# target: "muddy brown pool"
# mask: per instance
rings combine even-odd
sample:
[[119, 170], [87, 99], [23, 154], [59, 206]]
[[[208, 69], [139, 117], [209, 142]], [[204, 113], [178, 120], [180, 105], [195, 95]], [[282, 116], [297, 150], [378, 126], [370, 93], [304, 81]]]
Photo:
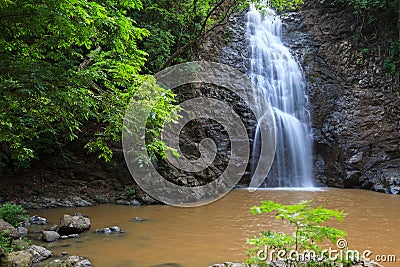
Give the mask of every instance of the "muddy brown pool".
[[[35, 214], [46, 217], [52, 223], [56, 224], [63, 214], [79, 212], [87, 214], [91, 219], [92, 227], [90, 232], [82, 233], [80, 239], [62, 240], [46, 245], [56, 252], [66, 251], [71, 255], [75, 254], [88, 257], [96, 267], [146, 267], [166, 263], [176, 263], [186, 267], [206, 267], [213, 263], [228, 261], [244, 262], [247, 248], [246, 239], [255, 235], [262, 230], [283, 230], [281, 221], [277, 221], [267, 216], [254, 216], [249, 212], [249, 208], [260, 203], [261, 200], [272, 200], [291, 205], [301, 200], [313, 199], [316, 205], [321, 205], [328, 208], [343, 209], [348, 214], [343, 223], [335, 223], [331, 225], [347, 231], [349, 248], [361, 251], [372, 250], [372, 258], [378, 255], [388, 256], [395, 255], [398, 262], [381, 262], [382, 265], [391, 267], [400, 266], [400, 196], [377, 193], [363, 190], [328, 189], [315, 192], [304, 191], [264, 190], [251, 193], [245, 190], [235, 190], [220, 200], [208, 205], [194, 208], [180, 208], [168, 206], [131, 206], [105, 205], [83, 208], [64, 208], [30, 211], [31, 215]], [[92, 233], [96, 229], [116, 225], [127, 232], [123, 235], [117, 234], [106, 235]], [[146, 220], [139, 223], [132, 220], [136, 215]]]

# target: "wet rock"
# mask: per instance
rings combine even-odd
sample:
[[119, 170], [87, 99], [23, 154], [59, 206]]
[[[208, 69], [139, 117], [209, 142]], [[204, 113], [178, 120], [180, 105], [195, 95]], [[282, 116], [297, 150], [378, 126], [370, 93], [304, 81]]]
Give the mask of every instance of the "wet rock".
[[54, 231], [43, 231], [42, 236], [42, 240], [46, 242], [53, 242], [59, 239], [60, 238], [60, 234]]
[[396, 195], [400, 193], [400, 186], [390, 186], [390, 192], [391, 194], [395, 194]]
[[20, 238], [25, 237], [27, 236], [29, 231], [28, 230], [27, 228], [23, 227], [19, 226], [21, 227], [17, 227], [16, 230], [16, 235]]
[[53, 261], [46, 265], [46, 267], [91, 267], [93, 266], [91, 262], [87, 259], [83, 257], [79, 256], [71, 256], [64, 260], [57, 259]]
[[130, 201], [124, 200], [116, 200], [116, 202], [115, 203], [119, 205], [130, 205]]
[[34, 256], [34, 252], [31, 250], [25, 250], [23, 251], [11, 252], [6, 255], [2, 260], [2, 265], [0, 266], [9, 267], [28, 267], [32, 265], [33, 260]]
[[59, 226], [57, 225], [52, 225], [49, 229], [49, 231], [54, 231], [58, 232], [59, 228]]
[[65, 214], [60, 220], [59, 229], [58, 233], [62, 235], [77, 234], [81, 233], [90, 229], [90, 219], [79, 215], [75, 216], [70, 216], [72, 215]]
[[136, 216], [138, 217], [134, 217], [133, 221], [136, 222], [142, 222], [145, 220], [143, 218]]
[[0, 219], [0, 232], [6, 232], [8, 236], [16, 238], [18, 238], [17, 234], [15, 233], [17, 232], [16, 228], [7, 222], [2, 219]]
[[129, 203], [129, 205], [136, 206], [140, 206], [141, 205], [139, 201], [135, 199], [131, 200]]
[[78, 238], [81, 236], [78, 234], [71, 234], [67, 236], [69, 237], [67, 238]]
[[113, 232], [121, 232], [121, 231], [120, 227], [116, 226], [111, 227], [109, 229]]
[[37, 263], [43, 261], [48, 258], [52, 256], [52, 252], [51, 251], [46, 249], [47, 248], [40, 246], [34, 245], [27, 248], [31, 250], [34, 252], [33, 257], [33, 263]]
[[103, 228], [101, 232], [105, 234], [110, 234], [112, 232], [110, 228]]
[[389, 180], [394, 177], [399, 177], [400, 152], [400, 113], [398, 107], [400, 103], [400, 99], [396, 93], [385, 89], [394, 86], [395, 81], [386, 75], [382, 67], [386, 58], [380, 53], [386, 49], [384, 41], [372, 44], [361, 40], [354, 42], [354, 31], [357, 27], [352, 10], [330, 4], [331, 0], [321, 4], [313, 1], [305, 3], [300, 14], [296, 15], [301, 23], [289, 20], [284, 20], [285, 28], [284, 41], [297, 57], [304, 70], [307, 81], [314, 132], [315, 164], [315, 176], [319, 182], [329, 186], [371, 189], [376, 191], [388, 193], [398, 193], [398, 187]]
[[119, 233], [123, 234], [125, 232], [121, 230], [120, 227], [116, 226], [112, 226], [114, 227], [107, 227], [100, 230], [98, 229], [95, 230], [95, 233], [101, 233], [106, 234]]
[[80, 207], [84, 207], [93, 205], [92, 203], [88, 201], [83, 199], [80, 197], [77, 196], [72, 198], [71, 202], [74, 203], [75, 206]]
[[91, 267], [93, 266], [91, 262], [87, 259], [83, 257], [79, 256], [71, 256], [66, 259], [67, 263], [68, 262], [74, 267]]
[[32, 216], [29, 220], [29, 221], [31, 224], [42, 225], [46, 225], [48, 223], [46, 218], [41, 217], [36, 215]]

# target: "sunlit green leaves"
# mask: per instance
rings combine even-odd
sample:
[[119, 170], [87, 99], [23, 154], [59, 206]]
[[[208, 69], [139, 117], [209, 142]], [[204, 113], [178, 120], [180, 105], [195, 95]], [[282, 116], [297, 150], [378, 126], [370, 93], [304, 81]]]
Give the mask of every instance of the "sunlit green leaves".
[[[147, 53], [138, 49], [137, 42], [148, 35], [148, 31], [138, 27], [128, 13], [143, 7], [139, 0], [116, 1], [118, 0], [94, 1], [83, 0], [7, 1], [1, 0], [0, 6], [0, 60], [3, 66], [0, 70], [0, 89], [2, 93], [0, 100], [0, 139], [3, 145], [1, 152], [3, 164], [10, 160], [19, 166], [27, 166], [32, 158], [36, 158], [44, 151], [50, 151], [52, 146], [56, 148], [78, 137], [82, 125], [92, 119], [103, 125], [87, 147], [91, 152], [99, 151], [102, 158], [109, 160], [113, 154], [108, 145], [108, 140], [120, 141], [122, 121], [126, 105], [143, 79], [139, 73], [144, 64]], [[172, 109], [172, 95], [161, 108]], [[169, 115], [163, 111], [160, 116]]]
[[[290, 233], [266, 231], [261, 233], [261, 235], [248, 240], [249, 244], [254, 245], [249, 250], [247, 263], [252, 264], [265, 264], [259, 258], [259, 251], [266, 248], [276, 250], [282, 250], [286, 252], [293, 251], [300, 253], [307, 250], [312, 250], [316, 253], [322, 252], [320, 246], [326, 239], [334, 243], [339, 238], [347, 236], [344, 231], [322, 224], [329, 220], [336, 219], [341, 222], [345, 214], [343, 211], [327, 209], [322, 207], [312, 207], [312, 201], [308, 200], [294, 205], [285, 205], [271, 201], [263, 201], [260, 206], [255, 206], [250, 209], [255, 214], [273, 213], [276, 219], [285, 221], [294, 231]], [[297, 259], [287, 259], [291, 262]], [[327, 266], [337, 266], [328, 264]]]

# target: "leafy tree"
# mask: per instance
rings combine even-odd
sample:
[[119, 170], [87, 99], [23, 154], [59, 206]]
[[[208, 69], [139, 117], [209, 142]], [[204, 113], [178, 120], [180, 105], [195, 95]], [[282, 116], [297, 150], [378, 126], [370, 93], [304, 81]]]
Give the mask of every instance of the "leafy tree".
[[[263, 201], [260, 206], [251, 207], [252, 214], [275, 213], [275, 218], [281, 220], [285, 220], [289, 226], [293, 226], [294, 230], [291, 234], [280, 232], [273, 232], [269, 230], [266, 232], [262, 232], [260, 236], [248, 240], [248, 243], [255, 246], [249, 250], [247, 263], [252, 264], [259, 264], [256, 266], [267, 266], [267, 263], [259, 258], [259, 252], [265, 248], [277, 251], [281, 250], [285, 252], [285, 255], [289, 255], [291, 250], [300, 253], [311, 250], [318, 254], [322, 251], [319, 245], [325, 240], [329, 240], [334, 243], [338, 238], [345, 237], [345, 232], [322, 224], [327, 221], [332, 219], [343, 220], [344, 212], [342, 211], [326, 209], [321, 207], [313, 208], [310, 201], [303, 201], [298, 204], [292, 205], [284, 205], [271, 201]], [[295, 266], [303, 260], [286, 258], [288, 266]], [[321, 265], [314, 266], [337, 266], [329, 261], [329, 259], [321, 260]], [[314, 264], [310, 258], [311, 265]]]
[[[94, 140], [86, 146], [91, 151], [101, 151], [100, 156], [109, 161], [112, 153], [107, 144], [107, 140], [119, 141], [125, 107], [138, 86], [147, 78], [139, 73], [145, 61], [146, 53], [137, 47], [137, 42], [148, 36], [148, 31], [136, 26], [134, 21], [127, 14], [133, 10], [138, 10], [143, 6], [139, 0], [128, 0], [120, 1], [114, 0], [94, 1], [72, 0], [46, 0], [38, 2], [31, 0], [0, 0], [0, 58], [2, 65], [0, 72], [0, 87], [2, 94], [0, 100], [0, 138], [1, 142], [0, 159], [2, 163], [13, 162], [18, 165], [27, 166], [32, 158], [38, 158], [41, 152], [58, 148], [70, 140], [76, 139], [82, 125], [89, 120], [96, 120], [102, 124]], [[164, 109], [173, 109], [173, 95], [168, 95]]]

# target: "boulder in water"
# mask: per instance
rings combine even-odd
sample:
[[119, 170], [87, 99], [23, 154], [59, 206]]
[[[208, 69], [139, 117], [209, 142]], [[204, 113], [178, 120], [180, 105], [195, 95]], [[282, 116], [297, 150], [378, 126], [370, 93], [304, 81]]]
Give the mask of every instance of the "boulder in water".
[[46, 218], [41, 217], [36, 215], [32, 216], [29, 220], [29, 221], [31, 224], [42, 225], [46, 225], [48, 223]]
[[78, 234], [88, 230], [90, 229], [91, 222], [90, 224], [90, 219], [81, 215], [72, 216], [67, 214], [65, 214], [60, 220], [59, 229], [58, 233], [62, 235]]
[[53, 242], [59, 239], [60, 238], [60, 234], [54, 231], [43, 231], [42, 238], [43, 241], [48, 242]]

